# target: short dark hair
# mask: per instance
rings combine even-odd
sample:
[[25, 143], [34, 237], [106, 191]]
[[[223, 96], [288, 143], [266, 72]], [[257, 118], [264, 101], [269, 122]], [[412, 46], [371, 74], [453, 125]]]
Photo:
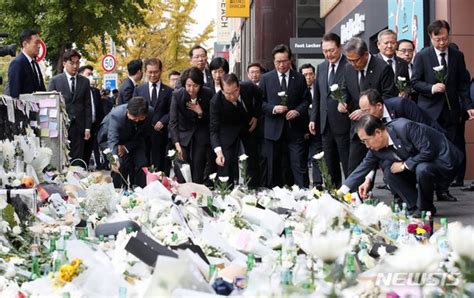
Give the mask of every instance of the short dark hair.
[[148, 65], [158, 65], [159, 69], [162, 70], [162, 63], [160, 59], [156, 58], [150, 58], [145, 60], [144, 64], [145, 72]]
[[204, 50], [204, 51], [207, 56], [207, 50], [203, 47], [199, 45], [196, 45], [192, 47], [189, 52], [189, 57], [192, 58], [193, 56], [193, 51], [197, 49], [201, 49]]
[[323, 37], [321, 43], [324, 42], [329, 42], [331, 41], [335, 43], [337, 47], [340, 47], [341, 43], [341, 39], [340, 36], [335, 33], [329, 32], [331, 33], [326, 33]]
[[314, 74], [315, 72], [315, 68], [312, 64], [308, 63], [301, 65], [299, 69], [299, 72], [302, 73], [302, 70], [307, 68], [311, 68]]
[[410, 43], [412, 46], [414, 50], [415, 46], [412, 40], [406, 39], [401, 39], [397, 41], [397, 50], [399, 46], [402, 43]]
[[365, 42], [365, 41], [358, 37], [353, 37], [345, 44], [344, 49], [345, 53], [353, 51], [355, 51], [357, 55], [361, 56], [368, 52], [368, 48], [366, 43]]
[[185, 87], [186, 83], [187, 80], [190, 79], [195, 83], [199, 85], [200, 85], [201, 89], [204, 84], [204, 80], [203, 73], [199, 68], [195, 67], [193, 67], [186, 69], [182, 74], [180, 80], [182, 88], [183, 87]]
[[143, 62], [139, 59], [134, 59], [136, 60], [131, 60], [127, 65], [127, 70], [129, 75], [132, 76], [136, 74], [137, 72], [141, 70], [143, 66]]
[[174, 75], [176, 75], [180, 76], [181, 74], [181, 73], [175, 70], [174, 70], [170, 71], [170, 72], [168, 76], [168, 78], [169, 78]]
[[119, 90], [117, 89], [113, 89], [112, 92], [112, 94], [118, 94], [119, 92]]
[[434, 35], [438, 35], [441, 29], [444, 28], [447, 30], [447, 31], [449, 35], [450, 30], [450, 26], [448, 22], [444, 20], [436, 20], [434, 21], [428, 25], [427, 30], [429, 35], [431, 35], [433, 33]]
[[225, 74], [222, 78], [220, 82], [220, 86], [222, 90], [224, 82], [226, 85], [234, 84], [234, 83], [238, 85], [236, 86], [240, 86], [239, 80], [236, 74], [232, 73], [228, 73], [230, 74]]
[[222, 68], [227, 75], [229, 72], [229, 65], [228, 61], [224, 58], [220, 57], [213, 58], [209, 65], [209, 70], [211, 71], [216, 70], [220, 68]]
[[30, 28], [22, 31], [19, 36], [20, 47], [23, 47], [23, 42], [28, 41], [30, 40], [33, 35], [39, 35], [40, 31], [36, 29], [32, 29]]
[[144, 98], [139, 96], [135, 96], [130, 99], [127, 104], [127, 112], [134, 116], [140, 116], [147, 115], [148, 113], [148, 107], [147, 103]]
[[70, 49], [66, 51], [63, 56], [63, 62], [65, 62], [71, 60], [72, 60], [73, 57], [79, 57], [77, 58], [81, 59], [81, 54], [80, 56], [79, 52], [74, 49]]
[[254, 62], [250, 64], [247, 67], [247, 73], [251, 67], [258, 67], [260, 69], [261, 73], [264, 73], [265, 72], [265, 68], [259, 63], [258, 62]]
[[280, 53], [288, 53], [288, 59], [291, 59], [292, 55], [291, 49], [286, 45], [284, 44], [280, 44], [276, 46], [275, 46], [272, 51], [272, 55], [273, 59], [275, 58], [275, 54]]
[[381, 119], [378, 118], [369, 114], [364, 114], [357, 122], [355, 127], [355, 131], [357, 132], [361, 129], [363, 129], [365, 133], [369, 136], [375, 135], [374, 134], [376, 129], [380, 129], [384, 130], [385, 126]]
[[78, 72], [80, 74], [82, 74], [86, 69], [90, 69], [88, 70], [93, 71], [94, 69], [92, 65], [86, 65], [79, 67]]
[[377, 104], [378, 103], [383, 103], [384, 102], [382, 97], [379, 91], [375, 89], [371, 88], [361, 92], [359, 98], [362, 98], [362, 96], [366, 96], [369, 102], [369, 104], [373, 106]]

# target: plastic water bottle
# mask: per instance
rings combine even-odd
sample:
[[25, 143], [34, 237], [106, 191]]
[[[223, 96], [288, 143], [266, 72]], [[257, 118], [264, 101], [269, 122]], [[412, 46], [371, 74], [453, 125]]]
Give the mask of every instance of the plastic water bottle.
[[447, 218], [441, 218], [440, 221], [441, 226], [440, 231], [440, 233], [437, 238], [437, 243], [438, 251], [442, 257], [446, 259], [448, 257], [449, 251], [449, 246], [447, 237], [448, 229], [448, 225]]
[[283, 241], [282, 248], [282, 266], [285, 268], [292, 268], [295, 263], [297, 254], [297, 249], [294, 240], [291, 227], [287, 227], [286, 229], [285, 227], [285, 240]]
[[309, 289], [311, 286], [311, 275], [306, 265], [306, 256], [302, 254], [297, 256], [297, 258], [295, 266], [293, 270], [293, 285], [301, 289]]

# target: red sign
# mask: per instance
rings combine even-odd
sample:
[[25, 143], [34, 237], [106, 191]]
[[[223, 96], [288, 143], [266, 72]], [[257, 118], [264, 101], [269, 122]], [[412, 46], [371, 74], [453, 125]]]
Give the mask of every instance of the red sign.
[[45, 58], [47, 52], [47, 48], [44, 42], [40, 39], [39, 41], [40, 47], [39, 52], [36, 58], [36, 62], [39, 62]]
[[116, 60], [114, 56], [110, 54], [108, 54], [104, 56], [102, 60], [102, 65], [103, 69], [107, 72], [111, 72], [115, 70], [116, 66]]

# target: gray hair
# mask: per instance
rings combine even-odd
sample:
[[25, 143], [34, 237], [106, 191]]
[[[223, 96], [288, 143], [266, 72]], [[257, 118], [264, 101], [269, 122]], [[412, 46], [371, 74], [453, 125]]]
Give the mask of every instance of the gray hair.
[[382, 37], [382, 36], [387, 35], [391, 35], [395, 36], [395, 39], [397, 39], [397, 33], [390, 29], [386, 29], [381, 31], [380, 31], [377, 36], [377, 39], [380, 43], [380, 41]]
[[344, 52], [347, 54], [349, 52], [355, 51], [357, 55], [361, 56], [368, 52], [368, 48], [366, 43], [361, 38], [357, 37], [352, 37], [344, 46]]

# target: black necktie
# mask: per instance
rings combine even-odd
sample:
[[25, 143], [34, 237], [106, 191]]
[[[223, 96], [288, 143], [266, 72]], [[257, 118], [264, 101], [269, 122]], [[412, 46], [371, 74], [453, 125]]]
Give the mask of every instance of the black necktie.
[[335, 64], [331, 64], [331, 70], [329, 74], [329, 78], [328, 82], [329, 88], [332, 84], [333, 86], [335, 74]]
[[33, 59], [32, 58], [31, 62], [33, 70], [34, 75], [35, 77], [35, 81], [36, 81], [38, 86], [40, 86], [41, 85], [39, 77], [37, 68], [37, 64], [35, 60]]
[[362, 92], [362, 88], [361, 87], [365, 78], [365, 75], [364, 70], [360, 70], [360, 74], [359, 87], [361, 90]]
[[287, 91], [287, 85], [286, 78], [285, 80], [286, 74], [284, 73], [282, 74], [281, 75], [282, 79], [281, 80], [281, 90], [283, 91]]
[[154, 83], [152, 85], [153, 89], [152, 87], [151, 105], [154, 106], [156, 105], [157, 97], [157, 85], [158, 84]]
[[72, 77], [70, 78], [71, 82], [71, 92], [74, 96], [75, 90], [75, 77]]
[[387, 62], [391, 69], [393, 70], [393, 60], [392, 59], [388, 59]]
[[447, 53], [443, 52], [441, 54], [440, 52], [441, 60], [441, 65], [444, 66], [445, 72], [447, 71], [447, 62], [445, 58], [446, 54]]

